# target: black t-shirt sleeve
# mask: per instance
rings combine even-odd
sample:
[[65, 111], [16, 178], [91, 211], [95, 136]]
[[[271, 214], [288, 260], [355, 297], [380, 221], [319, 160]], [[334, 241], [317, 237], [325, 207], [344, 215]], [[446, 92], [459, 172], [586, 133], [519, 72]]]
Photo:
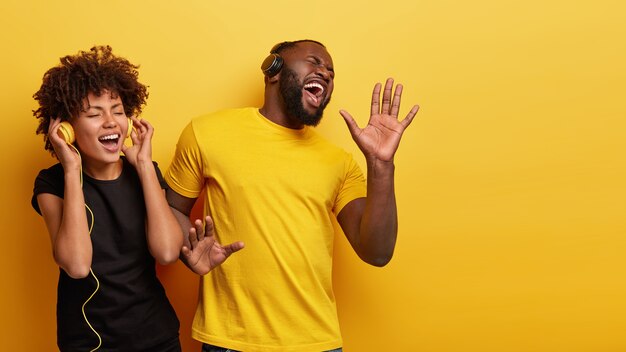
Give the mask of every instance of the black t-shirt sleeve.
[[44, 193], [49, 193], [57, 196], [63, 199], [64, 193], [64, 178], [63, 169], [61, 164], [57, 164], [47, 169], [41, 170], [35, 180], [34, 185], [33, 195], [31, 199], [31, 204], [35, 211], [41, 215], [41, 212], [37, 200], [37, 195]]
[[155, 161], [153, 161], [158, 180], [161, 186], [161, 188], [167, 190], [169, 187], [164, 179], [162, 175], [162, 173], [158, 166], [158, 163]]

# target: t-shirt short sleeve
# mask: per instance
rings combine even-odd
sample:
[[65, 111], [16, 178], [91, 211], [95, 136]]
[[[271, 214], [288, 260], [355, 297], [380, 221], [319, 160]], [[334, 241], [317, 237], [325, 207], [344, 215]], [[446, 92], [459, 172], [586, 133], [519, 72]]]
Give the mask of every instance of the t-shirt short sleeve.
[[342, 186], [338, 194], [332, 211], [337, 214], [351, 201], [358, 198], [366, 197], [366, 181], [360, 168], [351, 155], [348, 155], [346, 162], [346, 175]]
[[41, 211], [38, 204], [37, 197], [39, 194], [46, 193], [52, 194], [61, 198], [64, 198], [64, 176], [61, 164], [57, 164], [47, 169], [41, 170], [35, 180], [32, 199], [31, 197], [31, 205], [41, 216]]
[[165, 179], [170, 188], [177, 193], [185, 197], [192, 198], [197, 198], [200, 194], [204, 185], [204, 165], [201, 151], [198, 145], [193, 126], [193, 121], [184, 128], [179, 139], [173, 159], [165, 175]]
[[167, 189], [169, 188], [167, 183], [164, 178], [160, 169], [157, 162], [153, 161], [153, 162], [158, 180], [159, 183], [162, 189]]

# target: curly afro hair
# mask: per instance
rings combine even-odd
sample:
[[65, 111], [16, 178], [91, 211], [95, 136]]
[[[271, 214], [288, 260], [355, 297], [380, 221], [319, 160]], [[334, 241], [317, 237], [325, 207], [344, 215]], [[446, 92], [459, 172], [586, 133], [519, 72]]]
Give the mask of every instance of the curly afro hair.
[[94, 46], [88, 51], [81, 51], [75, 55], [70, 55], [60, 58], [60, 64], [48, 70], [44, 75], [41, 87], [32, 97], [39, 102], [39, 108], [33, 111], [34, 116], [40, 121], [35, 134], [43, 134], [46, 149], [54, 156], [55, 153], [47, 134], [51, 119], [59, 117], [62, 121], [66, 121], [73, 116], [78, 116], [80, 112], [86, 110], [85, 102], [89, 93], [100, 95], [106, 90], [110, 92], [114, 98], [120, 96], [127, 116], [140, 114], [148, 96], [147, 87], [138, 81], [138, 65], [134, 65], [124, 58], [116, 56], [112, 53], [112, 47], [108, 46]]

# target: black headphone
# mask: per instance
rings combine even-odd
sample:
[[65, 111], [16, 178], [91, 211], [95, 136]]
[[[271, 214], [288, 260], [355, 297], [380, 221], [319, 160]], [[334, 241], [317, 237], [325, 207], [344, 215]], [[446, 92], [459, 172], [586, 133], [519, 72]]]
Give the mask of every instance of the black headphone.
[[275, 45], [270, 51], [270, 55], [265, 58], [261, 66], [261, 69], [265, 76], [272, 77], [279, 73], [282, 68], [284, 60], [278, 53], [282, 48], [285, 45], [292, 42], [283, 42]]

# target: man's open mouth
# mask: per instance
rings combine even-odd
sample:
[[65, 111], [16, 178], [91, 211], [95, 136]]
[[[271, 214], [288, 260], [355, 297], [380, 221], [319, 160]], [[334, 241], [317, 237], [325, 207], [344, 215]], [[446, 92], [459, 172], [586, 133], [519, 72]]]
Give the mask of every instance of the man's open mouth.
[[311, 99], [317, 104], [319, 103], [319, 99], [323, 96], [325, 89], [323, 85], [318, 82], [312, 82], [304, 85], [304, 89], [308, 94]]

